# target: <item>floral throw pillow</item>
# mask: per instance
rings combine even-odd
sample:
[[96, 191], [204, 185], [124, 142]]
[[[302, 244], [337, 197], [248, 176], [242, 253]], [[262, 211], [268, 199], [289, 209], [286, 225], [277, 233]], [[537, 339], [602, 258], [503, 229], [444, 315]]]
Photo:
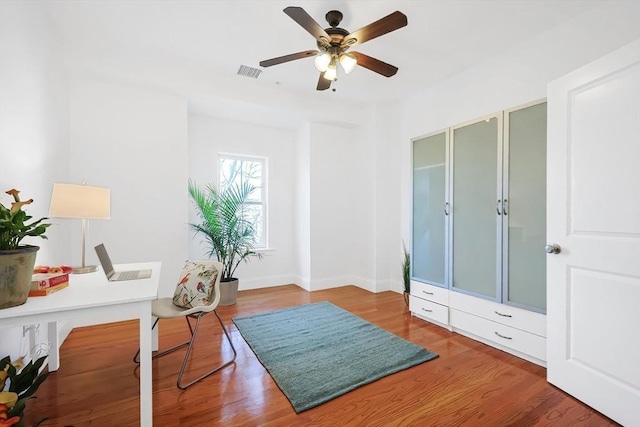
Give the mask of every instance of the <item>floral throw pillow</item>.
[[192, 308], [198, 306], [208, 305], [213, 297], [214, 287], [217, 278], [218, 272], [214, 265], [191, 261], [186, 261], [181, 273], [180, 279], [177, 285], [173, 298], [173, 304], [183, 308]]

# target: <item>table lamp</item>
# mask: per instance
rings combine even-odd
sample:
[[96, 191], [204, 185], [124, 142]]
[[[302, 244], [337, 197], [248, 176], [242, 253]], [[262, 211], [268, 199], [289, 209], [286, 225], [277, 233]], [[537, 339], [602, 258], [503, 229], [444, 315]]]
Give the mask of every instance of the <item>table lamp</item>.
[[52, 193], [50, 206], [49, 217], [66, 218], [77, 218], [82, 220], [82, 266], [73, 268], [73, 273], [80, 274], [93, 272], [97, 270], [97, 265], [85, 266], [86, 223], [88, 219], [110, 219], [110, 189], [101, 187], [87, 186], [83, 181], [82, 185], [59, 183], [54, 183]]

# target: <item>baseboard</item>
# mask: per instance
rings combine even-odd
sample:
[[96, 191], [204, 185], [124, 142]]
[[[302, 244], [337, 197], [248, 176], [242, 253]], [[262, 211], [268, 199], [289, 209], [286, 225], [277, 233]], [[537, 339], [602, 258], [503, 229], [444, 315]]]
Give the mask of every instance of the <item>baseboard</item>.
[[265, 277], [258, 279], [244, 279], [241, 277], [239, 277], [239, 285], [238, 290], [247, 290], [280, 286], [287, 284], [298, 284], [298, 278], [294, 275], [281, 275], [279, 276], [275, 276]]
[[357, 276], [340, 276], [336, 277], [317, 280], [312, 280], [309, 291], [314, 291], [339, 287], [349, 285], [353, 285], [368, 291], [375, 293], [376, 289], [375, 282], [371, 280], [362, 278]]
[[283, 275], [257, 279], [244, 279], [240, 278], [239, 290], [247, 290], [265, 288], [280, 286], [287, 284], [294, 284], [308, 291], [314, 291], [333, 288], [350, 285], [354, 285], [371, 292], [376, 292], [374, 281], [355, 276], [342, 276], [317, 280], [310, 280], [301, 276], [293, 275]]

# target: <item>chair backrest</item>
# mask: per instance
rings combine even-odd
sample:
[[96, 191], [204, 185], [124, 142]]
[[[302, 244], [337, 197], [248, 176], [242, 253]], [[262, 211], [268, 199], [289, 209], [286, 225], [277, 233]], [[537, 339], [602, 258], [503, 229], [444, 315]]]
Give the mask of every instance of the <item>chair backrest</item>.
[[202, 311], [212, 311], [218, 306], [220, 299], [220, 282], [222, 274], [222, 264], [216, 261], [204, 260], [195, 261], [187, 260], [183, 268], [173, 296], [173, 303], [177, 306], [188, 309], [197, 307]]

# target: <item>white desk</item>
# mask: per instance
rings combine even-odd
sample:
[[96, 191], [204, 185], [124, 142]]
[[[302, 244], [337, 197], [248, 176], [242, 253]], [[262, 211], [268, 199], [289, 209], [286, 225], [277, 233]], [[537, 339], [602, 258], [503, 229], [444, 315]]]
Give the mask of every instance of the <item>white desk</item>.
[[51, 347], [48, 363], [49, 371], [56, 371], [59, 366], [59, 346], [57, 335], [57, 322], [92, 317], [100, 319], [100, 323], [139, 319], [140, 359], [140, 414], [141, 426], [152, 426], [152, 371], [151, 364], [152, 344], [151, 303], [157, 296], [161, 266], [160, 262], [147, 263], [123, 264], [115, 266], [116, 271], [147, 269], [153, 269], [152, 278], [118, 282], [108, 282], [103, 272], [99, 270], [93, 273], [70, 275], [69, 287], [44, 297], [29, 297], [25, 304], [10, 308], [0, 309], [0, 328], [14, 327], [25, 325], [47, 323]]

